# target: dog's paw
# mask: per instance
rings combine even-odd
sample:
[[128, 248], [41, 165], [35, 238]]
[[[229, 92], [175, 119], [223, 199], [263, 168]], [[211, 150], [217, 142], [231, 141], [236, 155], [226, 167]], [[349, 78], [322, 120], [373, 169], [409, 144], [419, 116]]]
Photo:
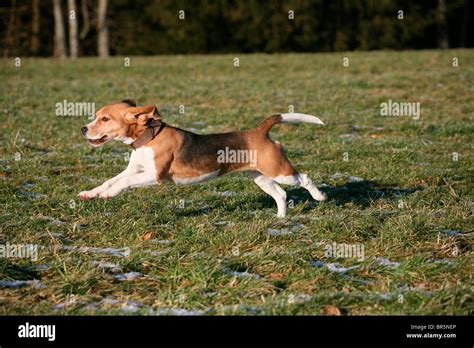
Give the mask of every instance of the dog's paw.
[[103, 199], [111, 199], [114, 195], [111, 194], [111, 193], [105, 192], [103, 192], [101, 193], [97, 196]]
[[82, 200], [86, 200], [91, 199], [97, 197], [97, 193], [96, 193], [92, 191], [81, 191], [78, 195], [78, 197]]
[[326, 201], [328, 198], [327, 194], [321, 191], [316, 195], [315, 195], [314, 199], [321, 202]]

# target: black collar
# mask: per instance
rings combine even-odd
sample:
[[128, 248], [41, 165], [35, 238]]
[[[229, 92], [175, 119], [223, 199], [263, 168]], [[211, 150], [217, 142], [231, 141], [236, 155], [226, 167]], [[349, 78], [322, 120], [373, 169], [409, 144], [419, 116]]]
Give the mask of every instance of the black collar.
[[165, 126], [166, 125], [159, 120], [157, 119], [149, 119], [146, 125], [147, 127], [138, 137], [131, 145], [134, 149], [137, 149], [143, 146], [152, 140]]

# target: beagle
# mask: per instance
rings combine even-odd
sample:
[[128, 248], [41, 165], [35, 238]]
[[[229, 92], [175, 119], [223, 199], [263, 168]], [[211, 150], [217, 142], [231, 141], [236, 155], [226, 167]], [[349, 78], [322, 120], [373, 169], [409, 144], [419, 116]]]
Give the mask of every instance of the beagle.
[[82, 134], [92, 146], [100, 146], [114, 139], [133, 146], [128, 166], [124, 171], [92, 190], [79, 192], [79, 197], [84, 200], [98, 197], [103, 198], [111, 198], [128, 188], [155, 185], [164, 181], [171, 181], [178, 185], [200, 183], [236, 171], [248, 171], [255, 183], [275, 200], [278, 208], [278, 217], [284, 217], [286, 213], [286, 193], [278, 184], [301, 186], [307, 190], [316, 201], [323, 201], [327, 199], [327, 195], [316, 187], [307, 174], [298, 173], [289, 162], [280, 143], [271, 141], [268, 132], [277, 123], [299, 123], [303, 122], [323, 125], [322, 121], [314, 116], [298, 113], [287, 113], [274, 115], [267, 118], [256, 128], [244, 131], [217, 134], [201, 135], [170, 126], [162, 122], [156, 106], [137, 106], [133, 100], [125, 100], [102, 107], [97, 111], [95, 120], [82, 128]]

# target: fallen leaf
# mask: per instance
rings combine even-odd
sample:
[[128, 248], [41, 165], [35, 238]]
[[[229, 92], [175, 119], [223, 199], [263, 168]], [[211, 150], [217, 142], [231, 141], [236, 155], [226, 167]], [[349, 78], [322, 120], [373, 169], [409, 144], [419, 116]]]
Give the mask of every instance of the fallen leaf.
[[145, 241], [150, 239], [153, 233], [154, 232], [151, 231], [147, 232], [141, 236], [141, 240]]
[[148, 262], [149, 261], [145, 261], [141, 263], [142, 266], [146, 268], [150, 268], [148, 267], [152, 266], [152, 263]]
[[419, 283], [417, 286], [417, 288], [424, 289], [428, 289], [428, 284], [424, 283]]
[[270, 279], [279, 280], [277, 279], [282, 279], [283, 275], [282, 273], [274, 272], [273, 272], [269, 274], [268, 278]]
[[328, 315], [336, 316], [340, 316], [341, 315], [341, 311], [336, 307], [331, 305], [324, 305], [322, 308], [322, 310], [323, 314]]
[[186, 287], [192, 284], [192, 281], [185, 279], [184, 279], [180, 282], [180, 286], [182, 287]]

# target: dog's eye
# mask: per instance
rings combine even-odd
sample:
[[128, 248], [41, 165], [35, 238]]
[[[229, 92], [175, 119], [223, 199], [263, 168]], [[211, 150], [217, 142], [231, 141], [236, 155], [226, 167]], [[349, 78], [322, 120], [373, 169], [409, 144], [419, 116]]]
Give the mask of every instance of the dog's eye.
[[110, 119], [107, 117], [103, 117], [102, 116], [101, 121], [106, 122]]

